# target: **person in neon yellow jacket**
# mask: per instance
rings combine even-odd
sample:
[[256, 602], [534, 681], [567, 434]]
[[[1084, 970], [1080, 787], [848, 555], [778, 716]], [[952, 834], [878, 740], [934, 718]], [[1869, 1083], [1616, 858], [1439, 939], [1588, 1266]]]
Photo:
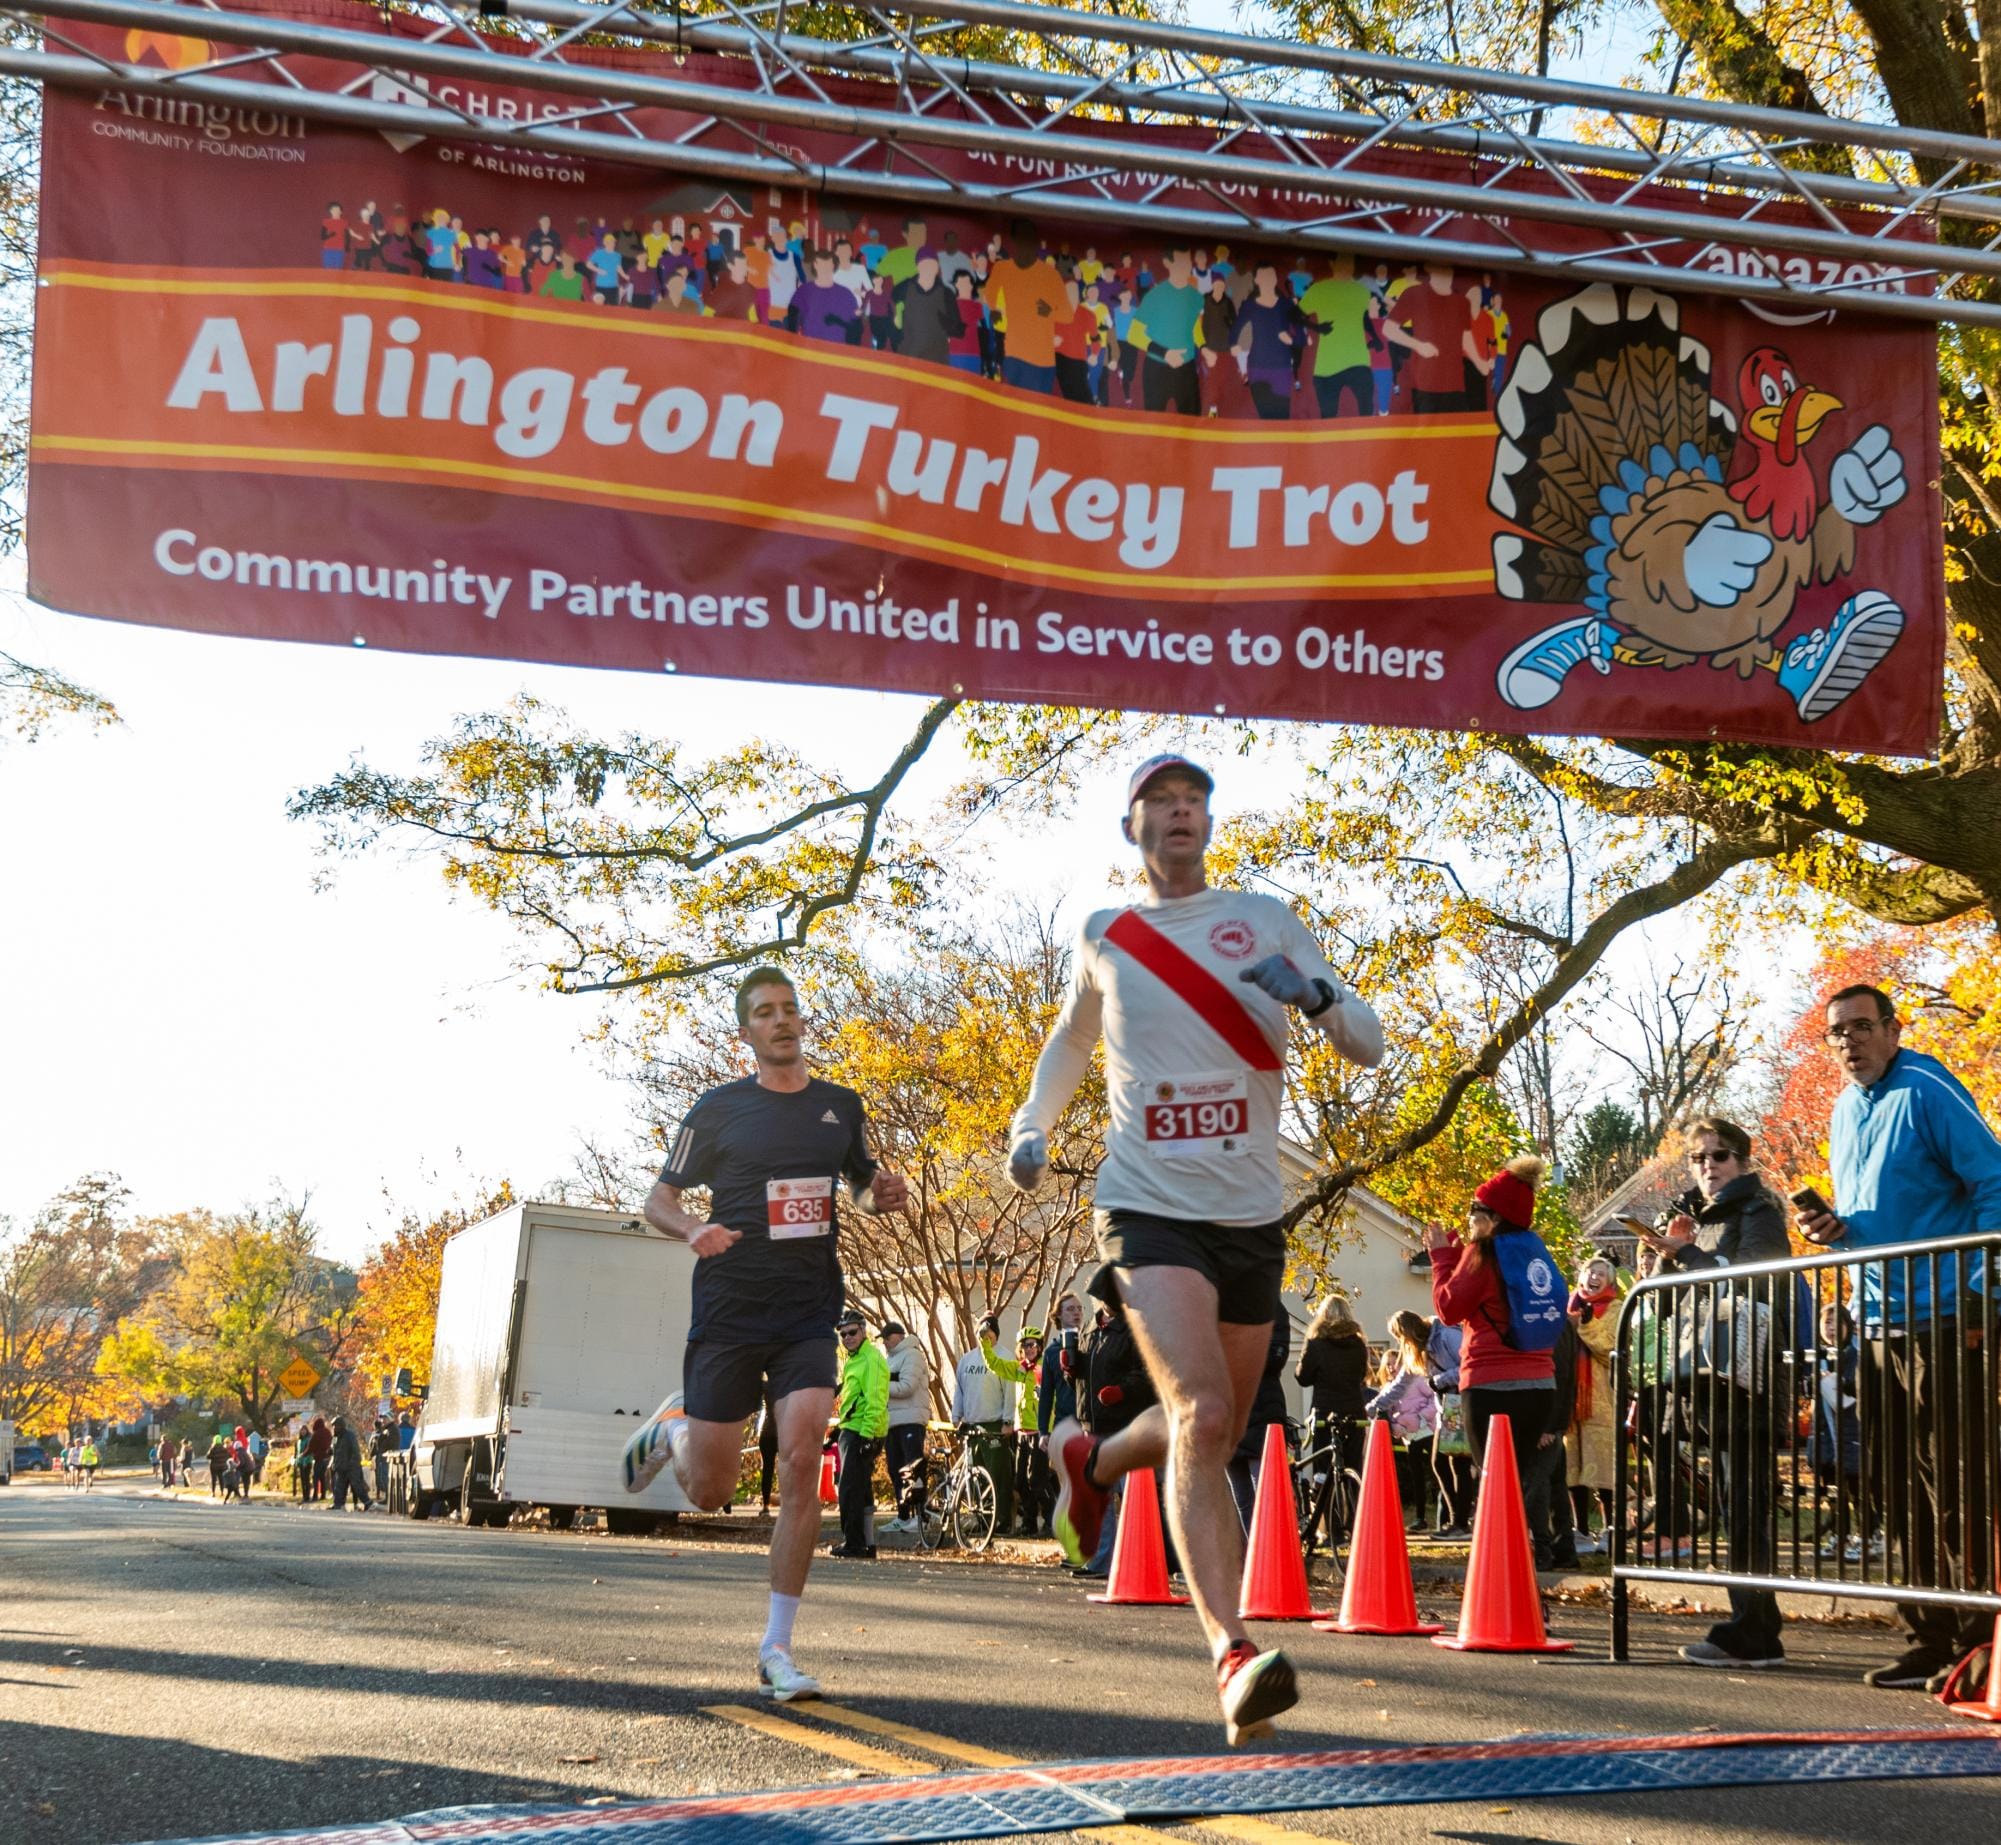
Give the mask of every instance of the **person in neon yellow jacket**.
[[886, 1356], [879, 1345], [868, 1338], [862, 1316], [850, 1307], [836, 1324], [843, 1353], [835, 1412], [839, 1449], [838, 1500], [843, 1539], [828, 1554], [852, 1558], [874, 1557], [874, 1469], [888, 1425], [889, 1370]]
[[996, 1376], [1016, 1387], [1016, 1402], [1012, 1496], [1016, 1531], [1022, 1536], [1047, 1535], [1046, 1526], [1053, 1504], [1046, 1453], [1037, 1427], [1043, 1335], [1039, 1327], [1024, 1326], [1017, 1340], [1017, 1359], [1007, 1360], [983, 1332], [981, 1353]]

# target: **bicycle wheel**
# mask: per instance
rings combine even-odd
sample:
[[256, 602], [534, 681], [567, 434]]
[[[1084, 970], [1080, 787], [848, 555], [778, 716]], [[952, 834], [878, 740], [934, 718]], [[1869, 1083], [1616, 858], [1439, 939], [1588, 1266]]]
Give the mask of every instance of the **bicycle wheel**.
[[944, 1540], [951, 1525], [951, 1515], [955, 1493], [955, 1482], [950, 1474], [932, 1481], [919, 1516], [918, 1540], [921, 1547], [927, 1550], [936, 1550]]
[[1336, 1469], [1329, 1483], [1329, 1517], [1330, 1548], [1338, 1548], [1351, 1542], [1359, 1509], [1361, 1494], [1361, 1478], [1355, 1470], [1345, 1467]]
[[983, 1551], [990, 1545], [995, 1534], [997, 1518], [997, 1494], [992, 1476], [984, 1466], [974, 1465], [967, 1469], [960, 1493], [953, 1508], [953, 1527], [959, 1547], [970, 1552]]

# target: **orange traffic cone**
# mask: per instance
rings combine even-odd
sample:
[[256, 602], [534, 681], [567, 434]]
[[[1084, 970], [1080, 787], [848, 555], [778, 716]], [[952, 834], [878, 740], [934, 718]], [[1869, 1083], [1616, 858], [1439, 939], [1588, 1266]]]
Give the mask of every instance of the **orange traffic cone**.
[[824, 1505], [830, 1505], [837, 1502], [835, 1450], [824, 1447], [818, 1489], [820, 1502]]
[[1383, 1636], [1438, 1635], [1441, 1626], [1421, 1622], [1416, 1607], [1401, 1503], [1388, 1424], [1379, 1418], [1372, 1423], [1364, 1462], [1362, 1490], [1351, 1543], [1348, 1571], [1338, 1619], [1316, 1621], [1314, 1626], [1325, 1631]]
[[1457, 1636], [1435, 1636], [1432, 1644], [1457, 1650], [1542, 1653], [1570, 1651], [1573, 1643], [1549, 1640], [1544, 1624], [1530, 1538], [1515, 1465], [1510, 1418], [1500, 1414], [1491, 1420]]
[[1240, 1616], [1247, 1620], [1317, 1620], [1324, 1612], [1311, 1606], [1283, 1425], [1268, 1424], [1240, 1594]]
[[1983, 1721], [2001, 1723], [2001, 1616], [1997, 1616], [1994, 1635], [1990, 1648], [1990, 1662], [1984, 1697], [1978, 1700], [1949, 1702], [1948, 1707], [1954, 1714]]
[[1126, 1477], [1109, 1578], [1105, 1593], [1088, 1596], [1091, 1601], [1113, 1605], [1188, 1605], [1188, 1598], [1171, 1594], [1154, 1475], [1151, 1469], [1140, 1469]]

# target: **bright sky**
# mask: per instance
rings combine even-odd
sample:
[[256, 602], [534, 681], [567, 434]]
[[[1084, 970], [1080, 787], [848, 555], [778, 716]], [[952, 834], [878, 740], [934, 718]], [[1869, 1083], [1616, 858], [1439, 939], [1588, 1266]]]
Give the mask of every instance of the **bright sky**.
[[[606, 733], [630, 726], [676, 736], [705, 752], [759, 733], [789, 737], [821, 760], [875, 777], [922, 707], [912, 699], [230, 640], [61, 616], [25, 602], [15, 559], [0, 597], [0, 650], [62, 671], [116, 701], [125, 723], [109, 731], [64, 724], [34, 746], [0, 745], [0, 964], [10, 971], [0, 1089], [0, 1213], [21, 1217], [86, 1169], [121, 1172], [142, 1211], [230, 1206], [309, 1191], [330, 1252], [354, 1259], [381, 1236], [396, 1206], [442, 1202], [477, 1177], [507, 1175], [525, 1189], [567, 1172], [582, 1135], [616, 1141], [627, 1125], [627, 1095], [581, 1038], [594, 1002], [550, 996], [512, 973], [518, 938], [484, 908], [448, 898], [433, 863], [386, 853], [328, 865], [314, 828], [285, 819], [286, 798], [362, 753], [382, 768], [416, 767], [420, 745], [461, 711], [491, 708], [525, 688]], [[1075, 823], [1025, 839], [990, 831], [980, 845], [993, 886], [1094, 905], [1118, 856], [1116, 778], [1106, 778]], [[954, 753], [926, 766], [912, 794], [928, 807], [963, 766]], [[1231, 765], [1219, 812], [1257, 799]]]

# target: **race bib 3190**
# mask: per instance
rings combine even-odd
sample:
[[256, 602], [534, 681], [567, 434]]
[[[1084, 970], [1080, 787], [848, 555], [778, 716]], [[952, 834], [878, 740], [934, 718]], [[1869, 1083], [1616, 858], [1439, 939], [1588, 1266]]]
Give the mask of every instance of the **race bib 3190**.
[[1246, 1153], [1249, 1148], [1248, 1079], [1244, 1072], [1199, 1074], [1154, 1084], [1145, 1107], [1145, 1135], [1150, 1153], [1162, 1158], [1198, 1158]]

